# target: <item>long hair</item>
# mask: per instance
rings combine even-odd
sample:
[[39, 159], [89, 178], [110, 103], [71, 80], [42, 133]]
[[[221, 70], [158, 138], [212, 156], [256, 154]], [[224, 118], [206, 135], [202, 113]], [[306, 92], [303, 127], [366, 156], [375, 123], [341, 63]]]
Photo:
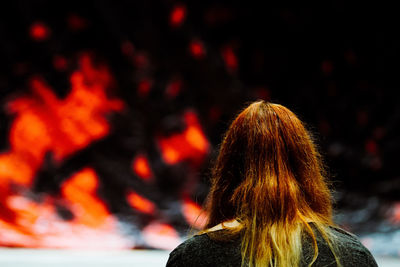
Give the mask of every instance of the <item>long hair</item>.
[[240, 234], [242, 238], [242, 265], [257, 266], [298, 266], [301, 260], [302, 238], [305, 234], [311, 237], [314, 249], [314, 256], [309, 266], [316, 260], [318, 253], [316, 237], [311, 222], [327, 242], [332, 251], [338, 265], [340, 264], [336, 255], [329, 227], [333, 224], [331, 195], [325, 178], [325, 174], [321, 158], [310, 135], [302, 123], [293, 112], [281, 105], [259, 101], [251, 104], [240, 113], [230, 126], [224, 137], [212, 174], [211, 187], [206, 206], [209, 216], [205, 229], [209, 229], [217, 224], [235, 219], [239, 222], [239, 226], [230, 229], [231, 234]]

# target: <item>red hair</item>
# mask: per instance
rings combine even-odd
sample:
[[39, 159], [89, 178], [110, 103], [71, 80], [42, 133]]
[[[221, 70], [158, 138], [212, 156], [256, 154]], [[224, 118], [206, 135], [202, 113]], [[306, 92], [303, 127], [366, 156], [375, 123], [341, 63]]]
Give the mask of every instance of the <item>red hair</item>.
[[315, 146], [311, 136], [302, 123], [293, 112], [281, 105], [258, 101], [250, 105], [239, 114], [230, 126], [222, 142], [219, 154], [214, 167], [211, 182], [211, 187], [206, 208], [209, 214], [206, 230], [220, 223], [235, 219], [239, 222], [240, 226], [230, 229], [232, 234], [242, 232], [242, 263], [246, 260], [252, 266], [265, 266], [268, 261], [271, 266], [298, 266], [301, 256], [301, 237], [303, 233], [308, 233], [314, 241], [315, 255], [310, 265], [314, 262], [318, 254], [315, 235], [308, 222], [313, 222], [333, 251], [328, 225], [333, 225], [332, 218], [332, 205], [330, 192], [328, 188], [320, 155]]

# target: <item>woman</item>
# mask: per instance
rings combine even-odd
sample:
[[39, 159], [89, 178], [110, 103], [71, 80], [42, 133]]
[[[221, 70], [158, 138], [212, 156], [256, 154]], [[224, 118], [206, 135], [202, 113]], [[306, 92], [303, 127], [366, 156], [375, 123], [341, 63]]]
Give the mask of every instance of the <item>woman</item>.
[[230, 126], [223, 140], [213, 172], [211, 189], [206, 206], [209, 216], [205, 230], [181, 244], [170, 255], [167, 266], [277, 266], [281, 267], [296, 266], [378, 266], [370, 253], [355, 236], [335, 226], [332, 220], [332, 202], [320, 156], [310, 136], [299, 119], [288, 109], [281, 105], [259, 101], [250, 105], [239, 114]]

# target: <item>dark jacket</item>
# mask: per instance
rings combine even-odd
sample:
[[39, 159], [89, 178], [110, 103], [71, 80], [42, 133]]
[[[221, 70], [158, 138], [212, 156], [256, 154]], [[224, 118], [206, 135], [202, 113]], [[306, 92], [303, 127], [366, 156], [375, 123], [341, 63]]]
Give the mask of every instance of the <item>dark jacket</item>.
[[[241, 267], [241, 242], [240, 237], [234, 238], [229, 241], [217, 241], [210, 238], [208, 234], [201, 234], [190, 238], [181, 244], [171, 252], [167, 263], [167, 267], [176, 267], [223, 266]], [[339, 228], [331, 228], [336, 238], [336, 246], [339, 248], [337, 254], [343, 267], [353, 266], [355, 267], [378, 266], [370, 252], [364, 247], [356, 236], [345, 231]], [[336, 261], [329, 247], [326, 242], [317, 231], [314, 231], [317, 237], [318, 253], [318, 257], [312, 266], [336, 266]], [[311, 238], [304, 237], [302, 247], [303, 254], [300, 266], [307, 266], [312, 260], [314, 253]], [[224, 230], [219, 230], [212, 233], [213, 235], [218, 234], [224, 235], [228, 231]]]

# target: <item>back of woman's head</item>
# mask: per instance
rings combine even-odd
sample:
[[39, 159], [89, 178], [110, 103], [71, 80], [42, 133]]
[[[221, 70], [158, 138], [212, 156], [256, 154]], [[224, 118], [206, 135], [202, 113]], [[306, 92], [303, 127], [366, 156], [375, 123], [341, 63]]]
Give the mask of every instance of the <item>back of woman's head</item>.
[[[311, 137], [301, 122], [293, 112], [281, 105], [258, 101], [248, 106], [238, 115], [230, 126], [223, 140], [213, 172], [211, 189], [207, 205], [209, 215], [208, 228], [225, 221], [235, 219], [240, 222], [240, 227], [235, 228], [244, 234], [242, 249], [243, 256], [248, 258], [251, 264], [258, 265], [259, 261], [267, 260], [279, 266], [298, 264], [301, 247], [300, 241], [302, 232], [306, 231], [316, 240], [308, 223], [313, 222], [324, 233], [323, 226], [332, 224], [331, 217], [331, 200], [330, 193], [325, 181], [323, 168], [319, 154], [316, 149]], [[264, 243], [259, 245], [253, 242], [259, 242]]]

